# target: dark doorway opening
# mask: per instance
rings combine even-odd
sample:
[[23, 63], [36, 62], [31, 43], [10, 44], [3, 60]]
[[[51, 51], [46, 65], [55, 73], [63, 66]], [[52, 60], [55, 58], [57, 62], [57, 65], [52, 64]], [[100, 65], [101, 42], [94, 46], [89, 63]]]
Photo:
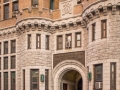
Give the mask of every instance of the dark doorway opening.
[[78, 90], [83, 90], [83, 82], [82, 78], [81, 78], [78, 83]]

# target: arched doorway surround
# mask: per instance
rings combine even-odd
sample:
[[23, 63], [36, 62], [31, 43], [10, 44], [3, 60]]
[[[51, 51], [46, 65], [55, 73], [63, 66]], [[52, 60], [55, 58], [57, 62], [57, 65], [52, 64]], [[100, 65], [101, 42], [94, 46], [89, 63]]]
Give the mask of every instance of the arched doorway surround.
[[60, 83], [61, 85], [61, 80], [64, 74], [69, 71], [71, 70], [75, 70], [79, 72], [82, 77], [83, 81], [83, 90], [87, 90], [87, 81], [86, 70], [84, 66], [79, 62], [74, 60], [66, 60], [64, 61], [59, 63], [53, 70], [53, 76], [54, 86], [54, 90], [60, 90], [61, 86]]

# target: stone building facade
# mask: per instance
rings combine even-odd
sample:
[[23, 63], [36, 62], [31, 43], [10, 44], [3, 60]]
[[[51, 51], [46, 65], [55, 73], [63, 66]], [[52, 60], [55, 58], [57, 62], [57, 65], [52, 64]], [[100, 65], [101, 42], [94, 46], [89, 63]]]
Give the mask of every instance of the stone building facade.
[[0, 90], [120, 90], [120, 31], [120, 0], [0, 0]]

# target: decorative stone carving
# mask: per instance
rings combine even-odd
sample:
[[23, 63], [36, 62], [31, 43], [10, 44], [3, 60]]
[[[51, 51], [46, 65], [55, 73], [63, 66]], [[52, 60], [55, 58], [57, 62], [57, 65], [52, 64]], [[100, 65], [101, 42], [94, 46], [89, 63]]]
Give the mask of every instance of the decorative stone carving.
[[115, 15], [116, 13], [116, 5], [113, 5], [112, 8], [112, 14]]
[[25, 27], [27, 32], [31, 29], [29, 27], [26, 23]]
[[46, 33], [48, 29], [48, 25], [45, 25], [44, 30]]
[[96, 17], [99, 18], [100, 17], [100, 13], [98, 9], [96, 9], [95, 12]]
[[69, 24], [66, 24], [66, 29], [69, 30], [70, 30]]
[[90, 13], [88, 15], [91, 20], [93, 20], [93, 15], [94, 14]]
[[89, 21], [88, 17], [84, 17], [84, 20], [87, 22], [85, 23], [89, 23]]
[[59, 29], [61, 33], [63, 30], [62, 31], [62, 27], [63, 26], [59, 25]]
[[41, 25], [39, 22], [38, 27], [38, 31], [41, 31], [42, 30]]
[[106, 16], [107, 14], [107, 7], [105, 5], [103, 8], [103, 15]]
[[72, 7], [71, 3], [67, 2], [66, 2], [63, 4], [62, 15], [63, 16], [67, 14], [72, 14]]
[[35, 31], [35, 26], [33, 22], [31, 25], [31, 30], [34, 31]]
[[77, 23], [75, 22], [73, 22], [74, 29], [76, 30], [77, 28]]
[[84, 20], [81, 21], [81, 25], [84, 29], [86, 26], [86, 24]]
[[55, 33], [55, 27], [53, 26], [51, 26], [50, 31], [51, 29], [51, 33]]

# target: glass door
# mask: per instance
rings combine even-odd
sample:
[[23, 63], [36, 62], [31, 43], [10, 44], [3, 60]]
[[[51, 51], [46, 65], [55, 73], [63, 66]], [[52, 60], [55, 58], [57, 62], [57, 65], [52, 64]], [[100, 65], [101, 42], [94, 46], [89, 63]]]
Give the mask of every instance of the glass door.
[[37, 69], [32, 69], [31, 72], [31, 90], [39, 90], [39, 70]]

